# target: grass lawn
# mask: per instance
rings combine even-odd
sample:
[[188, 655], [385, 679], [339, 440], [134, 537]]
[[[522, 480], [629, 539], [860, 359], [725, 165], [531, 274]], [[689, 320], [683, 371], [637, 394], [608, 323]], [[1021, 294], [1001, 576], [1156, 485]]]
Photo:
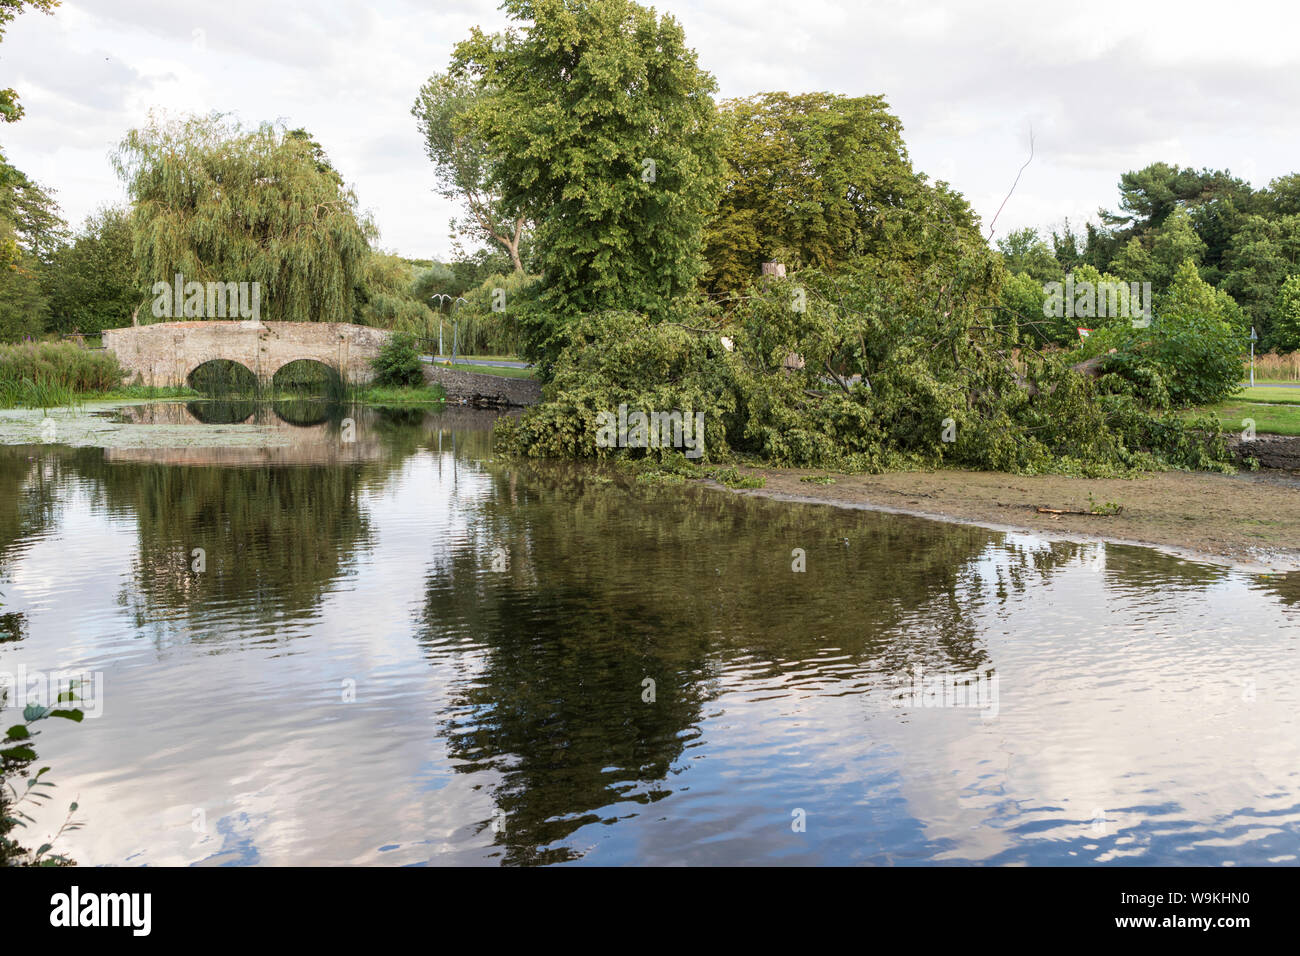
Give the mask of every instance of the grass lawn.
[[1274, 404], [1291, 404], [1300, 405], [1300, 388], [1269, 387], [1268, 385], [1258, 385], [1253, 388], [1246, 387], [1233, 396], [1230, 401], [1260, 402]]
[[1231, 398], [1220, 403], [1188, 410], [1182, 413], [1187, 417], [1207, 412], [1216, 413], [1227, 431], [1242, 431], [1246, 427], [1242, 420], [1253, 419], [1257, 433], [1291, 436], [1300, 436], [1300, 389], [1279, 388], [1266, 385], [1258, 385], [1253, 388], [1243, 388]]
[[1246, 427], [1242, 420], [1253, 419], [1257, 433], [1293, 436], [1300, 436], [1300, 405], [1271, 405], [1231, 400], [1195, 411], [1215, 412], [1227, 431], [1242, 431]]
[[366, 404], [383, 405], [439, 404], [445, 401], [446, 391], [439, 385], [418, 387], [393, 387], [371, 386], [362, 388], [353, 399]]
[[[535, 369], [531, 368], [500, 367], [463, 364], [458, 362], [453, 368], [457, 370], [504, 377], [517, 378], [533, 378]], [[441, 363], [435, 363], [435, 367], [449, 367]]]

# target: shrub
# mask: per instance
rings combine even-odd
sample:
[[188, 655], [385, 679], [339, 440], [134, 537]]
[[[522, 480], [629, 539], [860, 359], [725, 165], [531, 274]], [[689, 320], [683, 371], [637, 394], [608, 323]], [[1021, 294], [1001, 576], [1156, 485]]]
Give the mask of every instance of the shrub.
[[423, 372], [423, 364], [413, 335], [406, 333], [392, 333], [382, 348], [379, 355], [372, 363], [375, 373], [374, 383], [379, 386], [392, 387], [412, 387], [422, 385], [424, 381]]

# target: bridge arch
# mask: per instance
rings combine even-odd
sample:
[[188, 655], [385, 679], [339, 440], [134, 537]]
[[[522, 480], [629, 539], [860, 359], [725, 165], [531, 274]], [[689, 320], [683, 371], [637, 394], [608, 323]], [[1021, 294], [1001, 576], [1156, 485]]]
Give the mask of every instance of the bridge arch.
[[222, 358], [205, 359], [190, 370], [186, 377], [185, 384], [199, 392], [207, 394], [217, 394], [248, 393], [255, 390], [259, 384], [256, 374], [249, 368], [237, 360]]
[[291, 390], [320, 393], [339, 393], [344, 385], [343, 378], [337, 367], [330, 363], [313, 358], [301, 358], [285, 362], [271, 376], [271, 384], [278, 390]]

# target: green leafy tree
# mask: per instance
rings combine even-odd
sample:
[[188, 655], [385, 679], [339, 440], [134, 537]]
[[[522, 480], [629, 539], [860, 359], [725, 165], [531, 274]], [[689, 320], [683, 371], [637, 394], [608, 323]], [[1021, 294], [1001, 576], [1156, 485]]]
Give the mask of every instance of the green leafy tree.
[[706, 231], [707, 289], [714, 294], [740, 293], [756, 280], [763, 261], [778, 260], [793, 270], [809, 268], [832, 272], [870, 255], [888, 255], [901, 259], [917, 256], [922, 247], [921, 237], [927, 228], [944, 228], [975, 234], [974, 218], [964, 201], [941, 184], [932, 187], [911, 167], [902, 138], [902, 126], [881, 97], [850, 97], [827, 93], [797, 95], [775, 92], [725, 102], [720, 109], [726, 132], [724, 187], [718, 208]]
[[1220, 286], [1235, 298], [1246, 311], [1267, 347], [1279, 347], [1272, 340], [1274, 313], [1278, 292], [1286, 278], [1300, 270], [1300, 214], [1291, 214], [1272, 219], [1259, 215], [1247, 217], [1241, 229], [1233, 236], [1230, 248], [1224, 259], [1225, 276]]
[[[1244, 313], [1226, 293], [1217, 290], [1200, 278], [1195, 263], [1189, 258], [1178, 269], [1168, 290], [1157, 298], [1154, 319], [1148, 328], [1119, 323], [1093, 336], [1086, 347], [1096, 355], [1115, 349], [1105, 360], [1103, 384], [1126, 392], [1135, 389], [1140, 396], [1156, 404], [1189, 405], [1210, 404], [1224, 399], [1239, 387], [1246, 334]], [[1111, 376], [1124, 382], [1105, 382]]]
[[1206, 252], [1206, 245], [1193, 229], [1189, 213], [1183, 207], [1177, 207], [1169, 214], [1160, 228], [1155, 231], [1150, 254], [1155, 266], [1154, 284], [1158, 292], [1169, 287], [1178, 271], [1185, 262], [1190, 261], [1199, 266]]
[[1027, 275], [1040, 283], [1061, 280], [1064, 276], [1064, 270], [1050, 248], [1035, 229], [1027, 227], [1010, 233], [998, 241], [997, 245], [1008, 271], [1014, 275]]
[[506, 211], [501, 194], [489, 181], [489, 150], [484, 138], [474, 129], [470, 107], [485, 95], [482, 87], [467, 77], [436, 73], [423, 85], [411, 113], [416, 116], [427, 154], [434, 164], [436, 177], [443, 197], [460, 201], [469, 213], [469, 219], [451, 222], [453, 230], [475, 241], [495, 243], [509, 255], [515, 271], [524, 271], [520, 250], [526, 225], [526, 216]]
[[57, 205], [49, 193], [7, 162], [0, 153], [0, 341], [12, 341], [38, 336], [44, 331], [49, 309], [49, 300], [44, 287], [53, 252], [66, 233]]
[[487, 143], [488, 179], [500, 193], [501, 208], [535, 223], [536, 259], [542, 275], [535, 304], [518, 303], [531, 357], [549, 363], [563, 343], [565, 331], [573, 315], [622, 307], [662, 318], [694, 290], [702, 269], [701, 234], [716, 201], [721, 167], [713, 78], [700, 69], [677, 21], [628, 0], [505, 0], [503, 7], [521, 26], [491, 37], [478, 29], [456, 48], [451, 75], [468, 79], [485, 92], [467, 107], [465, 123]]
[[0, 341], [10, 342], [39, 337], [44, 330], [50, 302], [43, 293], [40, 263], [24, 252], [14, 261], [0, 267]]
[[1062, 316], [1050, 316], [1045, 308], [1047, 296], [1044, 284], [1027, 273], [1009, 275], [1000, 291], [999, 306], [1003, 313], [1014, 317], [1017, 324], [1031, 341], [1039, 343], [1073, 344], [1078, 338], [1073, 321]]
[[1300, 275], [1290, 275], [1281, 286], [1278, 293], [1272, 338], [1273, 345], [1283, 351], [1291, 351], [1300, 350]]
[[1253, 191], [1249, 185], [1226, 170], [1193, 169], [1157, 162], [1140, 170], [1123, 173], [1120, 179], [1120, 209], [1115, 212], [1101, 211], [1102, 221], [1111, 226], [1129, 227], [1131, 235], [1143, 236], [1149, 230], [1161, 227], [1176, 208], [1196, 206], [1218, 199], [1231, 198], [1243, 209], [1249, 202]]
[[1145, 247], [1140, 240], [1135, 237], [1129, 240], [1111, 262], [1110, 270], [1123, 281], [1132, 282], [1153, 282], [1157, 272], [1157, 265], [1151, 254]]
[[1053, 255], [1067, 273], [1082, 261], [1082, 245], [1079, 237], [1074, 230], [1068, 219], [1065, 219], [1059, 232], [1053, 231], [1051, 236]]
[[423, 331], [432, 316], [431, 307], [418, 294], [415, 283], [419, 271], [399, 256], [390, 253], [372, 252], [365, 259], [362, 282], [359, 290], [356, 320], [359, 324], [405, 331]]
[[56, 251], [46, 272], [45, 286], [50, 302], [49, 329], [57, 332], [90, 334], [130, 324], [135, 313], [148, 302], [147, 289], [139, 282], [133, 255], [133, 239], [129, 213], [121, 207], [107, 207], [90, 216], [73, 241]]
[[141, 281], [147, 288], [181, 273], [187, 282], [260, 282], [263, 319], [305, 321], [348, 321], [354, 313], [354, 289], [360, 284], [373, 226], [358, 216], [355, 193], [341, 186], [340, 179], [308, 136], [293, 134], [267, 123], [248, 131], [218, 114], [166, 122], [151, 117], [147, 126], [130, 132], [121, 144], [115, 162], [133, 203], [134, 253]]

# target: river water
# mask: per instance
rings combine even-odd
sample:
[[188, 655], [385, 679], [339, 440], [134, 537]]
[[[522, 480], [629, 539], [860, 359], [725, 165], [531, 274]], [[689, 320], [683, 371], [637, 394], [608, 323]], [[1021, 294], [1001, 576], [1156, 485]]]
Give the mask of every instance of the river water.
[[[85, 721], [42, 720], [35, 747], [59, 798], [38, 814], [31, 844], [58, 826], [74, 798], [81, 829], [62, 835], [57, 848], [84, 864], [1295, 864], [1300, 850], [1300, 577], [1251, 575], [1129, 546], [1063, 543], [916, 518], [772, 501], [697, 485], [651, 485], [586, 468], [492, 460], [489, 412], [347, 410], [274, 416], [293, 441], [265, 448], [0, 447], [0, 672], [22, 677], [30, 700], [57, 670], [84, 672]], [[238, 423], [247, 409], [173, 405], [131, 409], [132, 421]]]

